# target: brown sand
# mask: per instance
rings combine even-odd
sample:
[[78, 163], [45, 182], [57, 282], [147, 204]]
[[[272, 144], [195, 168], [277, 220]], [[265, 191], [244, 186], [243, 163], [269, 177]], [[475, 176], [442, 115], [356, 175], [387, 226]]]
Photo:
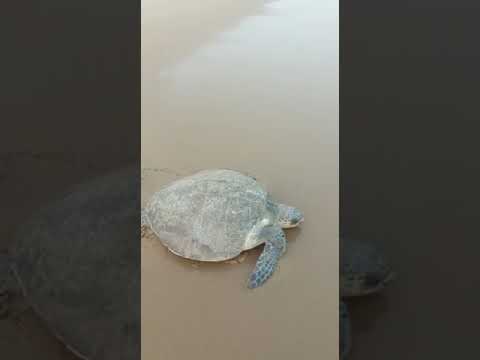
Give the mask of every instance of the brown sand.
[[[253, 291], [246, 289], [246, 281], [258, 257], [259, 248], [232, 263], [208, 264], [186, 261], [168, 252], [154, 236], [146, 234], [142, 240], [142, 360], [231, 359], [338, 359], [338, 43], [337, 2], [326, 2], [283, 0], [262, 6], [258, 1], [244, 1], [241, 7], [234, 1], [208, 1], [201, 10], [181, 5], [163, 4], [150, 0], [143, 3], [142, 70], [142, 202], [146, 201], [156, 189], [180, 176], [205, 168], [234, 168], [254, 175], [263, 182], [277, 199], [298, 207], [305, 213], [306, 220], [300, 229], [288, 231], [289, 247], [277, 271], [265, 286]], [[166, 10], [168, 14], [168, 25], [164, 20]]]

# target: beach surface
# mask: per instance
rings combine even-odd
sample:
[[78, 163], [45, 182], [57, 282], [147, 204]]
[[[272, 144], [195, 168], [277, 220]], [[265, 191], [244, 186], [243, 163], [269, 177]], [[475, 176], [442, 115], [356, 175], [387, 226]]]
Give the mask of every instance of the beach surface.
[[207, 1], [197, 7], [186, 1], [172, 2], [147, 0], [142, 3], [142, 204], [146, 202], [155, 191], [174, 180], [202, 169], [232, 168], [254, 175], [280, 201], [300, 208], [306, 216], [301, 228], [287, 231], [288, 249], [273, 277], [262, 287], [252, 291], [245, 285], [261, 250], [256, 248], [230, 263], [193, 263], [171, 254], [152, 233], [147, 232], [142, 239], [142, 360], [231, 359], [334, 359], [338, 357], [338, 7], [337, 1], [285, 0], [268, 2], [254, 1]]

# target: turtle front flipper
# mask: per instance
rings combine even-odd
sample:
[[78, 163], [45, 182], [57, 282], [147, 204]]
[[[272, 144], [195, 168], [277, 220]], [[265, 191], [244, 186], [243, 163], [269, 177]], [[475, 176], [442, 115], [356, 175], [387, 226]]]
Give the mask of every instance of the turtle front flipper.
[[351, 347], [351, 332], [349, 315], [348, 311], [347, 306], [343, 301], [340, 301], [340, 335], [339, 333], [340, 339], [339, 343], [340, 345], [340, 359], [343, 360], [347, 357], [350, 351]]
[[265, 245], [262, 253], [257, 261], [255, 269], [250, 276], [248, 286], [250, 289], [256, 288], [264, 284], [271, 276], [275, 270], [279, 259], [286, 250], [286, 238], [281, 226], [269, 226], [264, 229], [260, 235], [265, 239]]

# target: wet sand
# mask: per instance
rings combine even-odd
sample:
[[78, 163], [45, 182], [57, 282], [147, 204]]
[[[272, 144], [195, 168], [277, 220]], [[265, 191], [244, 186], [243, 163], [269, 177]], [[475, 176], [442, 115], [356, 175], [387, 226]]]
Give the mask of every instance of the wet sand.
[[[300, 229], [287, 231], [288, 249], [273, 277], [262, 287], [254, 291], [247, 289], [246, 282], [261, 249], [251, 250], [236, 263], [198, 264], [171, 255], [152, 234], [142, 237], [142, 360], [182, 360], [194, 357], [209, 359], [268, 359], [315, 358], [334, 359], [338, 357], [338, 41], [337, 1], [326, 2], [282, 0], [265, 4], [257, 1], [243, 2], [241, 8], [233, 2], [208, 1], [199, 13], [186, 6], [144, 1], [142, 18], [142, 203], [156, 190], [179, 177], [205, 168], [232, 168], [255, 175], [278, 200], [299, 207], [307, 218]], [[167, 25], [162, 20], [166, 10], [169, 15]]]

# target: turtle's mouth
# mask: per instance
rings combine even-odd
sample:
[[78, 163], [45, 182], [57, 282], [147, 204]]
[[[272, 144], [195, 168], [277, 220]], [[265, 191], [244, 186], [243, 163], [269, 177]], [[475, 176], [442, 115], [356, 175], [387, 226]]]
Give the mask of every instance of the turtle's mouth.
[[281, 222], [282, 228], [287, 229], [295, 228], [296, 227], [302, 223], [304, 222], [304, 217], [301, 217], [301, 218], [283, 221]]
[[295, 224], [295, 225], [299, 225], [303, 223], [304, 221], [304, 217], [300, 218]]
[[294, 220], [289, 222], [284, 225], [284, 228], [288, 229], [297, 227], [299, 225], [304, 222], [304, 218], [300, 218], [299, 220]]

